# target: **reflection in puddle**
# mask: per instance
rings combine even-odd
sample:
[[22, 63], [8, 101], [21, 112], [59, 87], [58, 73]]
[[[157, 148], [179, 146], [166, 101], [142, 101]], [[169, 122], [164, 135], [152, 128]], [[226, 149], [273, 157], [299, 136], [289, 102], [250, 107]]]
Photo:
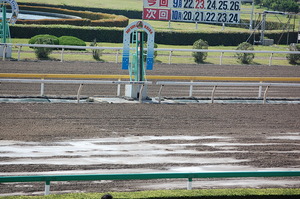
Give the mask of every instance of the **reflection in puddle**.
[[[6, 160], [0, 162], [0, 165], [21, 164], [38, 164], [67, 165], [99, 165], [103, 164], [116, 165], [163, 164], [168, 164], [162, 169], [172, 172], [187, 172], [220, 171], [252, 170], [256, 168], [249, 166], [239, 165], [239, 163], [251, 161], [247, 159], [236, 159], [234, 154], [248, 153], [250, 151], [240, 151], [237, 147], [244, 146], [265, 145], [265, 143], [233, 143], [233, 138], [217, 136], [130, 136], [126, 137], [89, 139], [83, 139], [55, 142], [29, 142], [0, 140], [0, 157]], [[288, 136], [279, 137], [282, 139], [295, 139], [296, 135]], [[300, 151], [284, 151], [286, 152], [299, 153]], [[281, 143], [268, 143], [268, 145], [275, 145]], [[147, 171], [156, 171], [160, 169], [151, 169]], [[280, 139], [276, 137], [268, 137], [271, 139]], [[136, 169], [136, 172], [142, 172], [143, 170]], [[183, 165], [183, 167], [178, 167], [178, 165]], [[118, 170], [113, 171], [118, 173]], [[223, 156], [220, 154], [227, 154]], [[173, 163], [175, 165], [170, 167]]]

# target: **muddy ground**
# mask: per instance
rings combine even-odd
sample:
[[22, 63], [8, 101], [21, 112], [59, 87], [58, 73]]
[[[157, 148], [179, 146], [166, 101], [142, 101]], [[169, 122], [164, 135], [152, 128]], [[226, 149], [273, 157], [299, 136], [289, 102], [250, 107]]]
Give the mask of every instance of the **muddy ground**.
[[[0, 103], [0, 175], [84, 174], [120, 173], [179, 172], [244, 171], [269, 170], [300, 170], [300, 104], [118, 104], [96, 103], [30, 103]], [[147, 74], [161, 75], [237, 76], [267, 76], [300, 77], [299, 67], [287, 66], [227, 66], [205, 65], [168, 65], [160, 64]], [[87, 74], [127, 74], [127, 70], [122, 72], [120, 64], [71, 62], [66, 63], [56, 62], [2, 62], [0, 64], [0, 73], [64, 73]], [[84, 182], [53, 182], [51, 188], [52, 193], [75, 192], [99, 192], [186, 188], [186, 179], [180, 180], [118, 181]], [[299, 178], [287, 178], [261, 179], [252, 178], [248, 179], [194, 179], [194, 188], [275, 187], [300, 187]], [[12, 183], [10, 184], [0, 184], [0, 195], [13, 194], [42, 194], [44, 187], [43, 183]], [[0, 96], [21, 95], [39, 95], [39, 85], [19, 84], [4, 84], [0, 85]], [[78, 86], [46, 85], [46, 96], [70, 96], [76, 93]], [[90, 96], [101, 95], [115, 95], [115, 87], [109, 86], [98, 87], [90, 86], [84, 89], [84, 95]], [[156, 95], [159, 88], [154, 86], [149, 89], [149, 95]], [[299, 97], [299, 89], [291, 91], [289, 97]], [[188, 92], [188, 88], [184, 88], [183, 93]]]

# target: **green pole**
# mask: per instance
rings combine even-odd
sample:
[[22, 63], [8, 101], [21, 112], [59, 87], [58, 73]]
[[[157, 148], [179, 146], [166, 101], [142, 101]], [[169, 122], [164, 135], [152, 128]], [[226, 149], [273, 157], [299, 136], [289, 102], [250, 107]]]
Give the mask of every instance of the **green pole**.
[[7, 28], [6, 27], [6, 7], [4, 4], [2, 7], [2, 16], [3, 14], [2, 19], [2, 32], [3, 34], [2, 39], [2, 43], [6, 43]]
[[144, 74], [143, 65], [144, 62], [143, 57], [143, 44], [144, 46], [143, 41], [143, 32], [139, 32], [139, 49], [140, 47], [139, 52], [139, 81], [144, 81], [144, 76], [143, 72]]
[[138, 31], [135, 31], [135, 58], [134, 62], [135, 60], [134, 77], [135, 81], [139, 81], [139, 61], [138, 63], [139, 58], [138, 54], [139, 48], [139, 35]]

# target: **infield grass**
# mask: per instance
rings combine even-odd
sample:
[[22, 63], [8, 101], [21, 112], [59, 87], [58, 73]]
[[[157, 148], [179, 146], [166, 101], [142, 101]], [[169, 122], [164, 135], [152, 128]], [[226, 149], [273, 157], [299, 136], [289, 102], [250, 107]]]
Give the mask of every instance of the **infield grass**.
[[[215, 199], [219, 198], [226, 199], [239, 199], [243, 198], [252, 199], [260, 198], [258, 199], [270, 198], [270, 197], [274, 198], [287, 199], [296, 198], [300, 196], [300, 188], [291, 189], [287, 188], [286, 189], [278, 188], [274, 188], [272, 189], [212, 189], [178, 190], [163, 190], [151, 191], [129, 192], [110, 192], [114, 199], [131, 199], [138, 198], [142, 199], [159, 198], [179, 198], [196, 198]], [[74, 193], [72, 194], [51, 195], [45, 196], [12, 196], [0, 197], [0, 198], [11, 199], [98, 199], [106, 193]]]
[[[87, 61], [91, 62], [96, 61], [92, 58], [91, 49], [86, 51], [65, 51], [64, 55], [63, 57], [65, 61]], [[190, 52], [173, 52], [172, 54], [171, 63], [182, 64], [195, 64]], [[117, 59], [120, 64], [122, 61], [122, 52], [120, 51], [117, 58], [117, 52], [112, 50], [104, 50], [101, 57], [101, 61], [108, 62], [116, 62]], [[272, 46], [254, 46], [255, 50], [260, 51], [288, 51], [288, 45], [274, 45]], [[260, 53], [256, 53], [254, 61], [252, 64], [257, 65], [268, 65], [269, 63], [270, 54]], [[35, 60], [37, 59], [32, 48], [26, 47], [22, 47], [20, 59], [23, 60]], [[224, 53], [222, 61], [222, 65], [235, 65], [240, 64], [234, 56], [234, 53]], [[272, 65], [290, 65], [287, 60], [285, 54], [274, 54], [273, 57]], [[220, 64], [220, 57], [221, 53], [217, 52], [208, 53], [208, 56], [204, 64]], [[169, 51], [158, 51], [158, 55], [155, 61], [157, 63], [169, 63]], [[158, 48], [177, 49], [192, 49], [192, 46], [168, 45], [158, 44]], [[212, 46], [208, 48], [211, 50], [235, 50], [237, 46]], [[99, 42], [100, 46], [107, 47], [123, 47], [123, 43], [109, 43]], [[50, 55], [50, 59], [59, 61], [61, 58], [61, 51], [55, 51]], [[18, 44], [27, 44], [29, 39], [13, 39], [13, 43]], [[18, 56], [16, 48], [15, 47], [12, 55], [15, 60]], [[87, 46], [89, 46], [91, 42], [86, 42]]]

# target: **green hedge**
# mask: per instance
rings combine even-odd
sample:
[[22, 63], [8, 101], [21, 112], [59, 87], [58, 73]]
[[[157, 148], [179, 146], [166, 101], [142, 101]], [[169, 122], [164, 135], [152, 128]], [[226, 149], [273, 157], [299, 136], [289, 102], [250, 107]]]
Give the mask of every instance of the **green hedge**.
[[30, 3], [18, 2], [18, 5], [38, 6], [44, 6], [56, 8], [71, 9], [69, 10], [85, 11], [98, 12], [112, 14], [118, 15], [122, 15], [132, 19], [142, 19], [142, 11], [134, 10], [125, 10], [109, 9], [103, 8], [81, 7], [65, 5], [56, 5], [48, 4], [34, 3]]
[[[19, 5], [38, 6], [45, 6], [49, 7], [67, 9], [80, 11], [84, 10], [85, 11], [98, 12], [125, 16], [131, 19], [142, 19], [142, 11], [136, 10], [122, 10], [112, 9], [100, 8], [82, 7], [63, 5], [41, 4], [42, 3], [28, 3], [18, 2]], [[266, 24], [266, 30], [275, 30], [282, 29], [282, 24], [279, 22], [273, 22], [267, 21]], [[248, 25], [240, 24], [241, 25], [230, 24], [226, 24], [226, 26], [231, 27], [229, 26], [238, 27], [243, 27], [243, 28], [247, 27], [251, 20], [247, 19], [242, 19], [243, 24], [244, 23]], [[258, 22], [259, 24], [259, 21], [255, 21], [257, 22], [254, 22], [254, 28]], [[290, 29], [293, 29], [293, 25], [291, 23], [290, 25]], [[216, 24], [214, 25], [219, 25], [221, 26], [223, 24]]]
[[58, 38], [59, 42], [59, 45], [69, 45], [82, 46], [86, 46], [86, 43], [82, 40], [76, 37], [72, 36], [62, 36]]
[[65, 36], [73, 36], [81, 39], [85, 41], [92, 41], [95, 39], [100, 42], [104, 42], [123, 43], [123, 29], [117, 28], [93, 27], [81, 27], [73, 26], [53, 25], [49, 26], [45, 25], [15, 25], [10, 27], [12, 37], [17, 38], [30, 38], [36, 35], [43, 34], [48, 34], [53, 35], [58, 37]]
[[44, 35], [37, 35], [31, 38], [28, 43], [31, 44], [35, 44], [38, 39], [41, 38], [49, 38], [53, 40], [54, 44], [55, 45], [59, 45], [59, 39], [55, 36], [47, 34], [42, 34]]
[[[123, 28], [89, 27], [84, 27], [56, 25], [47, 26], [45, 25], [16, 25], [10, 27], [12, 37], [17, 38], [30, 38], [36, 35], [41, 34], [48, 34], [53, 35], [58, 37], [63, 36], [74, 36], [79, 38], [85, 41], [92, 41], [95, 39], [100, 42], [123, 43]], [[162, 31], [157, 31], [155, 35], [155, 43], [161, 44], [178, 45], [193, 45], [194, 42], [199, 39], [206, 40], [210, 46], [224, 45], [225, 46], [236, 46], [245, 41], [250, 37], [250, 33], [246, 32], [209, 32], [184, 32]], [[271, 39], [274, 39], [276, 45], [280, 39], [279, 44], [287, 44], [287, 38], [289, 38], [288, 43], [296, 43], [297, 37], [297, 32], [284, 33], [283, 36], [281, 31], [272, 31], [270, 32], [266, 31], [265, 36]], [[249, 39], [249, 43], [253, 43], [253, 38]], [[260, 38], [257, 34], [255, 38]]]
[[64, 24], [82, 26], [95, 26], [118, 27], [125, 27], [129, 24], [129, 19], [126, 17], [119, 15], [103, 13], [99, 13], [87, 11], [80, 11], [65, 9], [49, 7], [41, 6], [32, 6], [20, 5], [20, 9], [25, 10], [43, 12], [47, 12], [60, 14], [71, 15], [77, 16], [83, 18], [81, 19], [52, 19], [30, 20], [19, 20], [18, 19], [17, 24], [46, 24], [44, 25], [53, 24]]

